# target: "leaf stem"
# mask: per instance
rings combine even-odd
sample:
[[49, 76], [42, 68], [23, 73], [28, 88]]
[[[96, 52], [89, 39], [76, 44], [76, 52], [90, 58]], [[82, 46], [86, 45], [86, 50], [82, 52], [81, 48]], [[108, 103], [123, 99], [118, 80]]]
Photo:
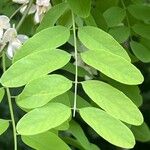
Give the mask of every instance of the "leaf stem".
[[[131, 34], [131, 27], [129, 19], [127, 13], [127, 7], [125, 5], [124, 0], [121, 0], [122, 7], [123, 7], [126, 12], [126, 18], [127, 26], [129, 27], [130, 33]], [[130, 40], [132, 40], [131, 35], [130, 37], [129, 36]]]
[[22, 5], [16, 10], [15, 11], [10, 17], [10, 20], [17, 14], [19, 10], [25, 6], [25, 4]]
[[[14, 144], [14, 150], [17, 150], [17, 139], [16, 128], [14, 115], [13, 108], [11, 100], [11, 95], [9, 89], [10, 88], [5, 87], [7, 95], [8, 102], [11, 118], [13, 130]], [[3, 50], [2, 59], [3, 72], [7, 71], [6, 70], [5, 56], [5, 52]]]
[[19, 30], [25, 19], [28, 14], [29, 11], [32, 6], [33, 0], [30, 0], [30, 1], [27, 8], [26, 9], [21, 19], [16, 28], [17, 32]]
[[73, 117], [75, 117], [75, 115], [77, 107], [77, 93], [78, 79], [78, 58], [77, 45], [76, 32], [75, 21], [74, 14], [72, 11], [72, 19], [73, 29], [74, 43], [75, 58], [75, 82], [74, 80], [75, 85], [74, 98], [73, 113]]

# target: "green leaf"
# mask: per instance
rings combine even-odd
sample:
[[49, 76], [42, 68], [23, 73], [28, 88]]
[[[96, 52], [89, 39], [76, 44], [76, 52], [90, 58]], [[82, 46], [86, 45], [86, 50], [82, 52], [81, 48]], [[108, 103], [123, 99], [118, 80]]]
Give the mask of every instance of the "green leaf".
[[142, 98], [141, 94], [140, 93], [140, 88], [139, 90], [138, 86], [132, 85], [134, 86], [122, 84], [111, 79], [103, 75], [102, 76], [103, 80], [104, 80], [108, 83], [112, 85], [114, 87], [121, 91], [128, 97], [130, 98], [137, 107], [141, 106], [143, 101]]
[[143, 45], [137, 42], [133, 41], [130, 42], [131, 48], [136, 57], [143, 62], [147, 63], [150, 62], [150, 50]]
[[37, 29], [37, 33], [38, 32], [44, 29], [49, 27], [54, 26], [54, 25], [57, 21], [64, 13], [68, 8], [68, 4], [66, 2], [62, 2], [64, 3], [61, 3], [57, 5], [56, 5], [53, 7], [47, 12], [42, 20], [42, 21]]
[[134, 135], [136, 140], [143, 142], [147, 142], [150, 141], [150, 130], [147, 124], [145, 122], [140, 126], [133, 126], [131, 127], [131, 131], [132, 131]]
[[62, 26], [54, 26], [56, 27], [51, 27], [43, 30], [40, 32], [36, 34], [28, 40], [27, 40], [23, 46], [19, 49], [14, 57], [13, 62], [15, 62], [20, 59], [34, 52], [42, 51], [46, 49], [50, 49], [48, 50], [54, 49], [62, 45], [68, 41], [70, 35], [70, 31], [66, 28]]
[[91, 66], [100, 71], [104, 74], [113, 79], [117, 81], [125, 84], [132, 85], [141, 84], [143, 81], [144, 80], [142, 75], [140, 71], [133, 65], [132, 64], [121, 57], [113, 54], [107, 51], [101, 50], [102, 51], [90, 50], [89, 51], [82, 53], [81, 56], [84, 62]]
[[128, 27], [122, 26], [117, 26], [119, 27], [114, 27], [109, 29], [109, 34], [110, 34], [120, 43], [122, 43], [126, 41], [129, 37], [130, 33], [130, 29]]
[[30, 81], [38, 78], [49, 73], [62, 67], [67, 64], [70, 59], [70, 55], [66, 52], [61, 50], [44, 50], [46, 51], [41, 51], [33, 53], [21, 59], [15, 63], [2, 75], [1, 80], [2, 85], [8, 87], [18, 87], [26, 84]]
[[41, 134], [29, 136], [21, 136], [22, 139], [25, 144], [37, 150], [57, 150], [55, 149], [60, 150], [70, 150], [69, 146], [55, 134], [51, 132], [46, 132]]
[[108, 84], [104, 82], [94, 80], [90, 80], [88, 81], [84, 81], [82, 84], [84, 90], [87, 94], [94, 102], [108, 113], [114, 117], [129, 124], [137, 125], [141, 125], [143, 121], [143, 118], [141, 113], [138, 109], [136, 105], [123, 93], [117, 89]]
[[129, 61], [130, 61], [130, 59], [127, 53], [124, 49], [112, 36], [100, 29], [95, 27], [89, 26], [84, 26], [86, 27], [79, 28], [78, 35], [78, 36], [80, 40], [88, 49], [93, 50], [99, 50], [101, 53], [101, 50], [105, 50], [109, 52], [120, 56]]
[[145, 38], [150, 39], [150, 25], [139, 24], [135, 24], [132, 28], [134, 32]]
[[9, 121], [8, 120], [0, 119], [0, 136], [2, 134], [8, 129], [9, 125]]
[[88, 140], [82, 129], [79, 124], [72, 120], [70, 123], [70, 128], [68, 129], [70, 133], [74, 136], [84, 149], [89, 150], [91, 150], [91, 145]]
[[60, 75], [58, 75], [52, 74], [54, 75], [45, 76], [32, 81], [28, 83], [25, 87], [23, 91], [18, 97], [16, 101], [19, 106], [26, 109], [32, 109], [38, 107], [40, 107], [46, 104], [54, 98], [64, 93], [70, 89], [72, 85], [72, 81], [71, 81], [64, 77]]
[[111, 27], [117, 26], [119, 24], [123, 21], [126, 15], [126, 11], [123, 9], [119, 7], [110, 7], [110, 8], [106, 10], [103, 14], [104, 17], [108, 26]]
[[0, 88], [0, 104], [3, 99], [5, 92], [4, 88], [2, 88], [4, 87]]
[[58, 103], [48, 103], [48, 104], [44, 106], [39, 108], [35, 108], [35, 109], [29, 112], [21, 118], [17, 124], [17, 132], [22, 135], [35, 135], [41, 133], [42, 133], [56, 127], [60, 125], [69, 119], [71, 112], [70, 108], [62, 104]]
[[72, 11], [79, 16], [85, 18], [89, 16], [90, 14], [91, 4], [91, 0], [67, 0], [67, 1], [69, 4]]
[[120, 147], [125, 148], [133, 148], [135, 144], [135, 140], [133, 135], [129, 128], [120, 121], [114, 118], [105, 112], [99, 109], [93, 107], [86, 107], [88, 108], [83, 108], [79, 111], [81, 116], [85, 122], [95, 130], [99, 135], [112, 144], [113, 144]]
[[128, 10], [132, 16], [133, 16], [137, 19], [144, 21], [150, 21], [150, 6], [148, 5], [136, 4], [138, 5], [130, 5], [128, 6]]

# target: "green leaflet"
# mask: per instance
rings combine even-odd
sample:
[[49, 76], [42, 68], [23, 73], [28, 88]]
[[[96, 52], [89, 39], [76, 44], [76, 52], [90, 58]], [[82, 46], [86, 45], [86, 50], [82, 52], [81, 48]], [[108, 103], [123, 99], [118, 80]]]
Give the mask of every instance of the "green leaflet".
[[69, 146], [55, 134], [51, 132], [46, 132], [41, 134], [29, 136], [21, 136], [22, 139], [25, 144], [37, 150], [70, 150]]
[[19, 106], [26, 109], [32, 109], [38, 107], [40, 107], [46, 104], [50, 101], [57, 96], [62, 94], [69, 90], [70, 89], [72, 85], [72, 81], [71, 81], [64, 77], [60, 75], [58, 75], [52, 74], [54, 75], [45, 76], [32, 81], [28, 83], [25, 87], [23, 91], [18, 97], [16, 101]]
[[0, 119], [0, 135], [4, 133], [6, 131], [9, 126], [9, 121], [8, 120]]
[[106, 10], [103, 14], [104, 17], [108, 26], [111, 27], [117, 26], [119, 24], [123, 21], [126, 15], [126, 11], [123, 9], [119, 7], [110, 7], [110, 8]]
[[58, 103], [48, 103], [48, 104], [44, 106], [39, 108], [35, 108], [35, 109], [29, 112], [22, 117], [17, 124], [17, 132], [22, 135], [35, 135], [41, 133], [42, 133], [56, 127], [60, 125], [66, 121], [68, 120], [71, 115], [71, 111], [70, 108], [62, 104]]
[[134, 86], [122, 84], [103, 75], [101, 75], [103, 79], [104, 80], [111, 85], [121, 91], [128, 97], [129, 97], [130, 101], [131, 99], [137, 107], [141, 106], [143, 102], [142, 97], [140, 93], [140, 89], [137, 87], [139, 86], [133, 85]]
[[136, 57], [143, 62], [147, 63], [150, 62], [150, 50], [140, 43], [133, 41], [130, 42], [131, 48]]
[[102, 50], [98, 51], [94, 50], [89, 50], [89, 51], [82, 53], [81, 56], [84, 62], [91, 66], [100, 71], [107, 76], [117, 81], [125, 84], [132, 85], [141, 84], [143, 81], [144, 80], [142, 75], [140, 71], [133, 65], [132, 64], [121, 57], [113, 54], [107, 51]]
[[26, 84], [30, 81], [38, 78], [62, 67], [67, 64], [70, 59], [70, 55], [66, 52], [61, 50], [44, 50], [46, 51], [41, 51], [33, 53], [21, 59], [15, 63], [2, 75], [1, 80], [2, 85], [8, 87], [18, 87]]
[[91, 7], [91, 0], [67, 0], [67, 1], [69, 4], [72, 11], [79, 16], [85, 18], [89, 16]]
[[133, 148], [135, 144], [135, 140], [133, 135], [129, 128], [120, 121], [114, 118], [105, 112], [99, 109], [92, 107], [86, 107], [88, 108], [83, 108], [79, 111], [81, 116], [85, 122], [95, 130], [99, 135], [112, 144], [113, 144], [120, 147], [125, 148]]
[[44, 49], [50, 49], [48, 50], [54, 49], [62, 45], [66, 42], [68, 41], [70, 35], [70, 31], [65, 27], [61, 26], [54, 26], [56, 27], [51, 27], [43, 30], [40, 32], [36, 34], [28, 40], [27, 40], [23, 46], [19, 49], [14, 57], [13, 62], [15, 62], [20, 59], [34, 52], [46, 50]]
[[144, 21], [150, 21], [150, 6], [146, 5], [142, 4], [144, 5], [140, 4], [136, 4], [138, 5], [130, 5], [128, 6], [128, 10], [132, 16], [133, 16], [137, 19]]
[[132, 28], [134, 32], [145, 38], [150, 39], [150, 25], [140, 24], [135, 24]]
[[136, 140], [143, 142], [147, 142], [150, 141], [150, 130], [146, 123], [145, 122], [140, 126], [133, 126], [131, 127], [131, 131], [132, 131], [134, 135]]
[[1, 88], [0, 89], [0, 103], [2, 101], [5, 93], [5, 91], [3, 87]]
[[69, 131], [77, 140], [85, 150], [91, 150], [91, 142], [90, 144], [87, 138], [79, 124], [72, 120], [70, 123], [70, 128], [68, 129]]
[[66, 2], [62, 2], [64, 3], [61, 3], [52, 7], [46, 14], [42, 20], [42, 21], [37, 29], [37, 33], [38, 32], [44, 29], [49, 27], [54, 26], [54, 25], [57, 21], [64, 13], [68, 8], [68, 4]]
[[130, 29], [128, 27], [124, 26], [120, 26], [116, 27], [110, 28], [108, 32], [110, 33], [108, 34], [111, 34], [119, 43], [123, 43], [124, 42], [129, 38], [130, 34]]
[[127, 96], [117, 89], [104, 82], [94, 80], [90, 80], [88, 81], [84, 81], [82, 84], [84, 90], [91, 99], [99, 106], [112, 116], [116, 118], [129, 124], [137, 125], [141, 125], [143, 121], [143, 118], [141, 113], [138, 109], [137, 107]]
[[84, 26], [86, 27], [79, 28], [78, 35], [78, 36], [80, 40], [88, 49], [93, 50], [97, 50], [101, 52], [101, 50], [105, 50], [107, 53], [107, 51], [116, 55], [118, 55], [129, 61], [130, 61], [130, 59], [127, 53], [124, 49], [112, 36], [100, 29], [95, 27], [89, 26]]

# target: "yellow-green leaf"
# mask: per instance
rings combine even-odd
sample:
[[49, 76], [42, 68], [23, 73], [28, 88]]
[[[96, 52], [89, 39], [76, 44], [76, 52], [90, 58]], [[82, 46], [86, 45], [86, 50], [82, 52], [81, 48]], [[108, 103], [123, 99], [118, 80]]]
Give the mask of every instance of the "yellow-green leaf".
[[100, 71], [107, 76], [117, 81], [125, 84], [132, 85], [141, 84], [143, 81], [144, 80], [142, 75], [140, 71], [133, 65], [128, 61], [127, 61], [121, 57], [113, 54], [107, 51], [101, 50], [102, 51], [94, 50], [89, 50], [89, 51], [82, 53], [81, 56], [84, 62], [91, 66]]
[[110, 35], [102, 30], [98, 28], [90, 26], [84, 26], [86, 27], [79, 28], [78, 35], [78, 36], [80, 40], [88, 49], [93, 50], [97, 50], [101, 52], [102, 53], [104, 52], [101, 50], [105, 50], [107, 52], [114, 53], [112, 54], [118, 55], [129, 61], [130, 61], [130, 59], [127, 53], [123, 47]]
[[66, 27], [60, 26], [55, 26], [43, 30], [36, 34], [25, 42], [25, 44], [19, 49], [14, 57], [13, 62], [13, 63], [26, 56], [34, 52], [46, 50], [44, 49], [50, 49], [48, 50], [54, 49], [62, 45], [68, 41], [70, 35], [70, 31]]
[[106, 83], [101, 81], [91, 80], [87, 81], [84, 81], [82, 84], [84, 90], [87, 94], [94, 102], [108, 113], [114, 117], [129, 124], [137, 125], [141, 125], [143, 121], [143, 117], [141, 113], [135, 104], [123, 93], [117, 89]]
[[71, 81], [64, 77], [60, 75], [58, 75], [52, 74], [54, 75], [45, 76], [32, 81], [28, 83], [25, 87], [23, 91], [18, 97], [16, 101], [19, 106], [26, 109], [32, 109], [38, 107], [40, 107], [46, 104], [50, 101], [57, 96], [62, 94], [69, 90], [70, 89], [72, 85], [72, 81]]
[[81, 116], [85, 122], [95, 130], [99, 135], [112, 144], [113, 144], [119, 147], [126, 148], [133, 148], [135, 144], [135, 140], [133, 135], [129, 128], [120, 121], [114, 118], [105, 112], [99, 109], [92, 107], [86, 107], [88, 108], [83, 108], [79, 111]]
[[45, 132], [60, 125], [69, 119], [69, 118], [71, 114], [71, 109], [68, 107], [62, 104], [58, 103], [48, 103], [48, 104], [44, 106], [39, 108], [35, 108], [35, 109], [29, 112], [22, 117], [17, 124], [17, 132], [22, 135], [34, 135]]
[[21, 59], [15, 63], [2, 75], [1, 80], [2, 85], [8, 87], [17, 87], [22, 86], [26, 84], [30, 81], [34, 79], [36, 79], [51, 72], [60, 68], [66, 65], [70, 59], [71, 56], [66, 52], [61, 50], [44, 50], [46, 51], [41, 51], [33, 53]]

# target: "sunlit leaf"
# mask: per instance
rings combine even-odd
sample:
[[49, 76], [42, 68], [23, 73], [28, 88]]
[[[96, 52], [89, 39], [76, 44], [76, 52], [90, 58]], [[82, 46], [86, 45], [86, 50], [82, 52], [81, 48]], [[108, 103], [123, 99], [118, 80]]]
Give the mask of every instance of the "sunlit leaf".
[[48, 50], [54, 49], [62, 45], [68, 41], [70, 35], [70, 31], [66, 28], [62, 26], [54, 26], [56, 27], [51, 27], [43, 30], [40, 32], [36, 34], [28, 40], [25, 43], [17, 52], [13, 60], [13, 62], [15, 62], [20, 59], [34, 52], [46, 50], [44, 49], [50, 49]]
[[71, 114], [71, 109], [68, 107], [62, 104], [58, 103], [50, 103], [42, 107], [38, 108], [35, 109], [29, 112], [20, 119], [17, 125], [17, 132], [22, 135], [35, 135], [41, 133], [42, 133], [56, 127], [60, 125], [69, 119], [69, 118]]
[[79, 28], [78, 35], [78, 36], [80, 40], [88, 49], [93, 50], [98, 50], [102, 53], [104, 53], [100, 51], [103, 50], [104, 50], [109, 52], [120, 56], [129, 61], [130, 61], [130, 59], [127, 53], [123, 48], [112, 36], [100, 29], [95, 27], [89, 26], [84, 26], [86, 27]]
[[89, 51], [82, 53], [81, 56], [85, 63], [86, 63], [91, 66], [100, 71], [107, 76], [117, 81], [125, 84], [132, 85], [141, 84], [143, 81], [143, 77], [140, 71], [133, 65], [132, 64], [121, 57], [113, 54], [109, 52], [100, 50], [101, 51], [95, 50], [89, 50]]
[[23, 108], [30, 109], [42, 106], [46, 104], [51, 100], [57, 96], [62, 94], [69, 90], [70, 89], [72, 85], [72, 81], [71, 81], [64, 77], [60, 75], [55, 75], [55, 74], [53, 75], [45, 76], [32, 81], [28, 84], [25, 87], [23, 91], [19, 96], [16, 101], [19, 106]]
[[66, 65], [70, 59], [70, 55], [64, 51], [60, 50], [44, 50], [46, 51], [41, 51], [33, 53], [21, 59], [15, 63], [5, 72], [1, 78], [1, 82], [3, 86], [10, 87], [18, 87], [26, 84], [30, 81], [38, 78], [60, 68]]
[[129, 128], [120, 121], [114, 118], [105, 112], [99, 109], [92, 107], [86, 107], [88, 108], [84, 108], [80, 109], [80, 114], [84, 121], [96, 131], [99, 135], [112, 144], [113, 144], [120, 147], [125, 148], [133, 148], [135, 144], [135, 140], [133, 135]]
[[114, 117], [129, 124], [138, 125], [142, 124], [143, 120], [142, 114], [141, 113], [138, 109], [137, 107], [127, 96], [117, 89], [104, 82], [100, 81], [92, 80], [88, 80], [90, 81], [85, 81], [82, 83], [83, 87], [84, 90], [87, 94], [94, 102], [108, 113]]

